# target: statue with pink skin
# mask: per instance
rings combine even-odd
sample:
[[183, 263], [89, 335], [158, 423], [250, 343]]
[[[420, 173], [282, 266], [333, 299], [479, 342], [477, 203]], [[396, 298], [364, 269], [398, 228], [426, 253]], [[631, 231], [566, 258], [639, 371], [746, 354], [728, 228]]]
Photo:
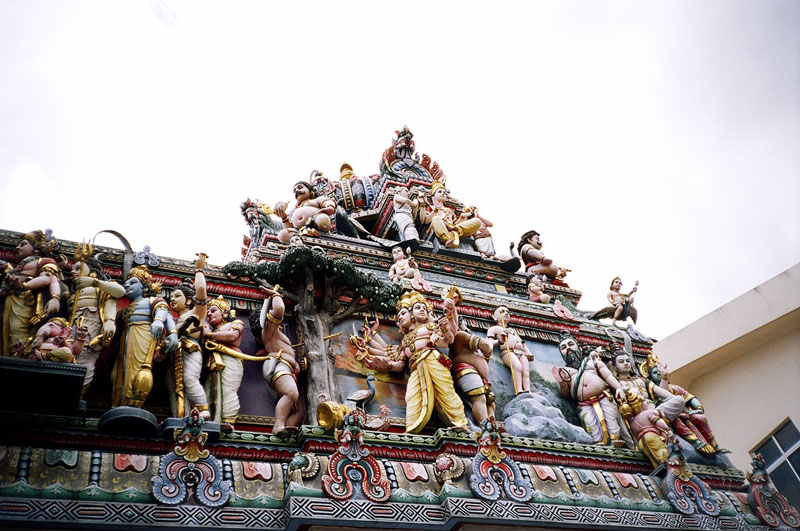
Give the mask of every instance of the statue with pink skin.
[[523, 341], [516, 330], [508, 326], [510, 319], [510, 313], [507, 307], [499, 306], [492, 314], [496, 324], [487, 330], [487, 338], [500, 348], [501, 356], [504, 362], [509, 368], [512, 374], [514, 389], [516, 395], [530, 392], [530, 364], [535, 358]]
[[534, 230], [530, 230], [522, 235], [517, 247], [518, 252], [525, 266], [525, 270], [527, 274], [544, 275], [550, 279], [563, 279], [569, 270], [555, 265], [552, 259], [546, 257], [542, 251], [542, 244], [540, 238], [540, 234]]
[[88, 329], [80, 323], [77, 329], [75, 339], [71, 339], [72, 329], [64, 318], [53, 317], [38, 329], [30, 346], [29, 356], [31, 359], [75, 363], [83, 348], [88, 335]]
[[332, 224], [331, 217], [335, 212], [336, 204], [333, 199], [323, 196], [317, 196], [316, 188], [308, 182], [298, 181], [292, 189], [297, 203], [293, 211], [287, 212], [288, 205], [285, 201], [275, 204], [274, 211], [284, 224], [284, 228], [277, 234], [280, 242], [289, 243], [292, 234], [298, 232], [302, 235], [316, 236], [322, 233], [330, 233]]

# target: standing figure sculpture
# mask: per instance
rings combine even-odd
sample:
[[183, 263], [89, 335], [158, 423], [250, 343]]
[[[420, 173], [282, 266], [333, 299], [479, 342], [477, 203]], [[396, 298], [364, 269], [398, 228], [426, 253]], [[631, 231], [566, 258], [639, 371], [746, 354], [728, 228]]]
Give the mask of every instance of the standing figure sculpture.
[[534, 230], [530, 230], [522, 235], [517, 247], [518, 252], [525, 265], [525, 269], [528, 274], [544, 275], [551, 279], [563, 279], [569, 270], [555, 265], [551, 259], [547, 258], [541, 250], [542, 246], [539, 233]]
[[455, 391], [450, 369], [452, 362], [436, 347], [446, 347], [455, 340], [446, 316], [434, 321], [432, 314], [432, 307], [421, 293], [413, 291], [402, 296], [397, 305], [397, 326], [404, 335], [401, 345], [387, 345], [380, 335], [365, 332], [365, 338], [356, 343], [359, 353], [357, 357], [367, 368], [385, 371], [402, 371], [407, 363], [410, 373], [405, 393], [406, 413], [406, 433], [418, 433], [426, 426], [435, 409], [446, 424], [459, 431], [469, 431], [462, 403]]
[[210, 410], [209, 401], [200, 379], [203, 366], [203, 355], [200, 339], [202, 327], [206, 319], [208, 299], [205, 277], [203, 271], [206, 265], [207, 255], [198, 252], [195, 264], [194, 283], [186, 281], [175, 288], [170, 296], [170, 306], [178, 316], [176, 322], [180, 342], [179, 349], [173, 353], [172, 369], [166, 378], [171, 397], [170, 403], [173, 416], [182, 418], [188, 416], [193, 408], [197, 409], [201, 418], [210, 419]]
[[285, 227], [278, 234], [278, 239], [283, 243], [289, 243], [292, 233], [299, 231], [300, 235], [314, 236], [331, 231], [331, 216], [335, 213], [336, 203], [333, 199], [323, 196], [317, 197], [316, 188], [306, 181], [300, 181], [294, 184], [293, 191], [297, 204], [293, 210], [287, 213], [287, 202], [280, 202], [275, 205], [274, 210], [275, 214], [279, 216]]
[[277, 393], [279, 398], [275, 406], [273, 434], [280, 436], [290, 435], [298, 431], [304, 416], [304, 412], [300, 399], [297, 381], [301, 368], [296, 359], [296, 355], [290, 340], [281, 329], [285, 311], [283, 299], [279, 296], [277, 284], [274, 288], [260, 287], [267, 297], [264, 301], [259, 320], [262, 329], [261, 336], [268, 357], [263, 365], [262, 374], [267, 384]]
[[496, 324], [488, 329], [487, 338], [494, 341], [500, 349], [502, 360], [509, 368], [511, 372], [515, 393], [517, 395], [530, 392], [530, 364], [535, 358], [515, 329], [509, 327], [510, 315], [508, 308], [500, 305], [492, 314]]
[[393, 201], [393, 222], [395, 223], [399, 238], [401, 242], [419, 238], [419, 234], [415, 225], [415, 216], [419, 206], [418, 201], [409, 198], [410, 193], [407, 187], [397, 186], [394, 190]]
[[94, 257], [89, 257], [84, 260], [76, 260], [72, 268], [73, 287], [74, 291], [69, 300], [70, 324], [76, 327], [79, 320], [87, 330], [87, 340], [76, 362], [87, 369], [83, 387], [83, 394], [87, 391], [93, 380], [96, 364], [102, 349], [111, 343], [116, 330], [117, 300], [125, 295], [125, 289], [118, 283], [110, 280], [102, 271], [100, 263]]
[[470, 216], [469, 211], [457, 216], [454, 210], [445, 204], [449, 196], [443, 182], [437, 180], [432, 183], [430, 191], [430, 202], [420, 214], [420, 222], [430, 225], [439, 241], [449, 248], [455, 248], [459, 246], [461, 237], [474, 235], [479, 229], [481, 224], [480, 220]]
[[566, 367], [553, 366], [552, 373], [559, 387], [559, 391], [562, 397], [571, 399], [577, 408], [583, 427], [592, 438], [595, 444], [612, 445], [616, 447], [626, 446], [626, 438], [632, 447], [632, 442], [619, 415], [619, 411], [611, 393], [612, 390], [618, 400], [624, 400], [625, 394], [619, 382], [601, 359], [597, 351], [593, 350], [587, 357], [583, 356], [580, 346], [574, 336], [568, 333], [562, 333], [559, 348], [562, 357], [566, 363]]
[[152, 365], [154, 361], [160, 361], [164, 355], [175, 350], [178, 345], [178, 334], [166, 300], [155, 295], [160, 291], [161, 284], [154, 282], [147, 266], [137, 266], [130, 271], [123, 286], [125, 295], [131, 303], [122, 311], [121, 321], [122, 325], [119, 351], [116, 356], [112, 371], [112, 406], [141, 407], [151, 390], [153, 382]]
[[17, 266], [5, 265], [6, 272], [0, 292], [0, 301], [2, 305], [2, 333], [0, 340], [2, 355], [7, 357], [21, 354], [29, 346], [37, 327], [49, 316], [57, 313], [61, 306], [60, 299], [62, 292], [60, 281], [61, 271], [55, 260], [47, 256], [52, 253], [57, 245], [56, 240], [48, 239], [44, 232], [37, 230], [24, 235], [16, 247], [14, 258]]
[[422, 277], [415, 259], [409, 253], [407, 256], [401, 247], [397, 246], [392, 248], [392, 255], [394, 262], [390, 268], [388, 275], [390, 280], [395, 283], [403, 284], [404, 279], [408, 279], [413, 289], [417, 291], [430, 292], [431, 288], [430, 284]]

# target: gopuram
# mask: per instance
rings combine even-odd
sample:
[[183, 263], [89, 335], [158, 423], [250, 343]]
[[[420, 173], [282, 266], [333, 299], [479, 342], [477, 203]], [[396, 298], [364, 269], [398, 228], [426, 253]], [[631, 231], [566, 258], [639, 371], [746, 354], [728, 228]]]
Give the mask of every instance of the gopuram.
[[200, 240], [193, 259], [169, 259], [146, 248], [138, 253], [118, 231], [122, 250], [63, 240], [44, 226], [25, 234], [0, 230], [0, 420], [0, 525], [11, 528], [150, 529], [305, 529], [338, 528], [467, 529], [509, 527], [578, 529], [743, 529], [798, 528], [800, 516], [774, 487], [759, 457], [749, 475], [733, 467], [705, 414], [700, 398], [669, 382], [666, 367], [653, 355], [651, 339], [637, 330], [636, 283], [611, 280], [607, 308], [579, 309], [580, 292], [568, 284], [570, 266], [547, 254], [546, 237], [527, 226], [506, 255], [492, 238], [491, 212], [473, 203], [480, 191], [461, 189], [430, 156], [417, 152], [412, 133], [404, 127], [380, 157], [379, 174], [362, 176], [345, 163], [336, 179], [315, 171], [292, 186], [293, 202], [272, 204], [247, 197], [239, 207], [247, 229], [240, 258], [223, 266], [208, 264]]

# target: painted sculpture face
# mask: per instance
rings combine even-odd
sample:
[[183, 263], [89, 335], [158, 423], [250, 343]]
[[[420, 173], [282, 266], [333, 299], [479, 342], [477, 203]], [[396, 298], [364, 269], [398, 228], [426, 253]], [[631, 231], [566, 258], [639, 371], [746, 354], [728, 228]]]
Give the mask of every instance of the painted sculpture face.
[[170, 307], [177, 312], [180, 312], [187, 308], [187, 298], [183, 291], [179, 289], [174, 289], [170, 297]]
[[406, 257], [403, 251], [400, 247], [394, 247], [392, 250], [392, 255], [394, 259], [396, 262], [401, 260]]
[[143, 286], [140, 280], [136, 277], [131, 277], [123, 283], [123, 287], [125, 291], [125, 296], [129, 299], [133, 300], [142, 297], [143, 293]]
[[659, 368], [657, 367], [653, 367], [650, 371], [650, 379], [655, 383], [659, 385], [662, 379], [662, 374]]
[[433, 200], [439, 204], [443, 203], [447, 198], [447, 193], [445, 189], [444, 188], [440, 188], [436, 190], [436, 191], [433, 195]]
[[15, 257], [18, 261], [28, 257], [33, 255], [35, 252], [35, 248], [31, 242], [26, 239], [22, 239], [19, 243], [16, 248], [16, 252]]
[[294, 195], [297, 201], [301, 201], [306, 200], [311, 198], [311, 191], [307, 188], [305, 184], [301, 183], [296, 183], [293, 188]]
[[73, 278], [77, 278], [83, 276], [88, 276], [90, 272], [89, 265], [83, 264], [79, 261], [77, 261], [72, 264], [71, 271]]
[[291, 247], [300, 247], [304, 246], [304, 243], [301, 236], [299, 234], [295, 234], [290, 238], [289, 245]]
[[50, 338], [58, 336], [68, 337], [71, 331], [70, 329], [59, 324], [53, 321], [50, 321], [41, 326], [39, 333], [45, 337]]
[[630, 358], [627, 353], [622, 353], [615, 356], [614, 361], [615, 366], [619, 374], [627, 376], [631, 373], [631, 365]]
[[415, 322], [419, 323], [423, 323], [428, 321], [428, 312], [426, 304], [419, 302], [412, 305], [411, 313], [413, 317]]
[[493, 314], [496, 323], [505, 326], [509, 321], [509, 310], [504, 306], [499, 306]]
[[577, 342], [574, 338], [567, 338], [559, 343], [559, 349], [564, 360], [567, 366], [574, 368], [580, 367], [581, 359], [582, 358], [580, 349]]
[[614, 291], [619, 291], [622, 287], [622, 283], [621, 279], [617, 278], [615, 278], [612, 282], [611, 287], [610, 289]]
[[224, 316], [222, 312], [218, 306], [213, 305], [208, 307], [207, 312], [207, 320], [212, 326], [216, 326], [224, 322]]
[[533, 247], [538, 250], [541, 249], [542, 245], [539, 234], [535, 234], [528, 239], [528, 243]]
[[397, 313], [397, 323], [399, 327], [404, 328], [408, 328], [411, 323], [411, 312], [406, 308], [401, 308]]

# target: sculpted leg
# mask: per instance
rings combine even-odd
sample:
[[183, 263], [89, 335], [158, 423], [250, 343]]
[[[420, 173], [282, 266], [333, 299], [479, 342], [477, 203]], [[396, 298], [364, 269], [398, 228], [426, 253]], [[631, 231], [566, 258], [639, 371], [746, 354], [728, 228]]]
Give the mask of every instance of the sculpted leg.
[[299, 394], [295, 380], [291, 375], [282, 375], [274, 383], [274, 388], [280, 397], [275, 407], [275, 422], [273, 430], [274, 434], [278, 435], [286, 433], [288, 428], [287, 423], [290, 416], [299, 400]]

